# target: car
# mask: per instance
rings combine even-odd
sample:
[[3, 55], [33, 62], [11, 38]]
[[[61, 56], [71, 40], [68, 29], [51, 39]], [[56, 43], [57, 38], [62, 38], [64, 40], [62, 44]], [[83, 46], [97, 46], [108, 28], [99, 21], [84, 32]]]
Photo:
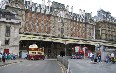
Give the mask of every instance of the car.
[[72, 55], [71, 59], [83, 59], [83, 55], [79, 54], [75, 54], [77, 55]]

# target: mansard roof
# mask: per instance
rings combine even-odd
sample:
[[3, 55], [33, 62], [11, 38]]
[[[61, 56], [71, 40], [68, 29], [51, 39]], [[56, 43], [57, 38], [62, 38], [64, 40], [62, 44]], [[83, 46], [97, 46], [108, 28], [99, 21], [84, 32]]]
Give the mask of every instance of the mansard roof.
[[65, 9], [65, 4], [63, 4], [53, 1], [52, 3], [52, 7], [54, 7], [56, 9]]

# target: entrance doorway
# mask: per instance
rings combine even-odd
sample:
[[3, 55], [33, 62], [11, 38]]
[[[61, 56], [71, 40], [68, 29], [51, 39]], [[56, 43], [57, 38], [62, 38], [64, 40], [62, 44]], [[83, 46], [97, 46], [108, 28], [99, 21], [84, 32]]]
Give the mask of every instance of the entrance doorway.
[[60, 56], [63, 56], [61, 57], [65, 56], [65, 52], [63, 51], [61, 51], [60, 54]]

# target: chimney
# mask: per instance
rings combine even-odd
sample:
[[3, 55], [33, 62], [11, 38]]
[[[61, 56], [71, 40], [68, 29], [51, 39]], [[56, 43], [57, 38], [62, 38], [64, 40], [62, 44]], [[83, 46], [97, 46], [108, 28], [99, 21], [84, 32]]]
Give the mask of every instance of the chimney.
[[83, 10], [79, 9], [79, 14], [82, 15], [82, 11]]
[[92, 16], [92, 11], [91, 13], [91, 18]]
[[48, 3], [47, 1], [49, 8], [50, 6], [50, 2], [52, 1], [48, 0]]
[[30, 0], [30, 6], [32, 6], [32, 0]]
[[42, 4], [45, 5], [45, 0], [42, 0]]
[[25, 4], [25, 0], [24, 0], [24, 4]]
[[66, 8], [67, 10], [68, 12], [69, 10], [69, 6], [68, 4]]
[[83, 14], [85, 17], [85, 10], [83, 10]]
[[71, 12], [73, 13], [73, 5], [71, 8]]

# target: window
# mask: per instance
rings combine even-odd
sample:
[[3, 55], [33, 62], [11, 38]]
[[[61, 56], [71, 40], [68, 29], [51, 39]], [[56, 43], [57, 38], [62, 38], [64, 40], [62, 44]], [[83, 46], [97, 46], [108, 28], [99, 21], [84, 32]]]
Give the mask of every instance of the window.
[[6, 26], [6, 32], [5, 36], [8, 37], [10, 37], [10, 26]]
[[36, 54], [36, 52], [32, 52], [32, 54]]
[[5, 45], [9, 45], [9, 38], [7, 41], [5, 38]]
[[62, 21], [61, 17], [58, 17], [58, 22], [62, 22]]

